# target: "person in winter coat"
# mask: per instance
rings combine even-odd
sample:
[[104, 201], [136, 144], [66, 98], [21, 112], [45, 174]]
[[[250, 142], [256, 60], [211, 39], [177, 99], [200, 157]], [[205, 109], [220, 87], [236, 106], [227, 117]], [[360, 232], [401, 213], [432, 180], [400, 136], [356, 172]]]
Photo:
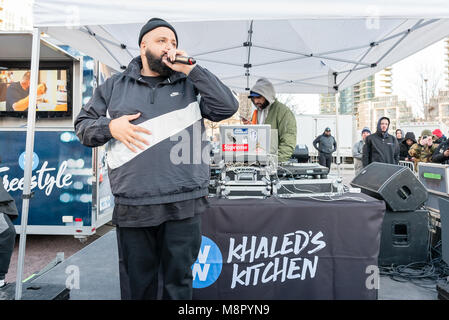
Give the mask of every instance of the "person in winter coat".
[[366, 127], [364, 128], [363, 128], [361, 133], [362, 139], [356, 143], [353, 147], [353, 152], [354, 164], [355, 174], [357, 175], [363, 167], [362, 161], [363, 153], [363, 148], [367, 135], [368, 137], [371, 133], [370, 129]]
[[404, 131], [401, 129], [396, 129], [395, 134], [399, 144], [401, 144], [403, 142], [404, 138]]
[[444, 142], [440, 143], [433, 153], [431, 159], [433, 163], [449, 164], [449, 140], [445, 140]]
[[193, 292], [192, 287], [193, 279], [191, 267], [197, 258], [201, 243], [201, 216], [208, 206], [207, 196], [210, 177], [209, 160], [209, 142], [205, 137], [204, 118], [216, 122], [229, 118], [238, 110], [238, 103], [231, 91], [212, 73], [198, 64], [188, 65], [174, 62], [177, 56], [189, 56], [178, 48], [178, 38], [175, 28], [164, 20], [153, 17], [142, 27], [139, 36], [140, 55], [131, 60], [126, 70], [109, 78], [95, 90], [91, 99], [82, 109], [75, 121], [75, 130], [82, 144], [92, 147], [100, 146], [106, 143], [107, 159], [111, 188], [115, 201], [112, 221], [117, 227], [116, 232], [118, 244], [120, 279], [122, 299], [156, 299], [159, 286], [157, 273], [162, 272], [162, 298], [191, 300]]
[[435, 144], [439, 144], [444, 142], [448, 139], [447, 138], [442, 132], [440, 129], [435, 129], [432, 133], [434, 137], [434, 142]]
[[402, 161], [412, 161], [412, 163], [415, 159], [409, 155], [409, 151], [412, 145], [416, 143], [416, 139], [414, 133], [412, 132], [407, 132], [404, 139], [400, 145], [400, 155], [399, 159]]
[[296, 119], [293, 113], [288, 107], [277, 100], [275, 90], [271, 82], [265, 78], [260, 78], [251, 89], [249, 96], [256, 108], [253, 113], [251, 121], [246, 120], [244, 123], [249, 124], [270, 124], [272, 130], [277, 130], [278, 136], [278, 162], [284, 162], [290, 159], [296, 146], [297, 128]]
[[430, 130], [423, 130], [420, 137], [419, 142], [412, 145], [409, 151], [409, 155], [414, 158], [415, 168], [416, 172], [418, 169], [418, 162], [431, 162], [431, 158], [438, 145], [433, 143], [432, 134]]
[[331, 134], [331, 130], [328, 126], [323, 133], [323, 134], [319, 136], [313, 141], [313, 145], [315, 149], [319, 152], [318, 159], [320, 165], [328, 167], [330, 171], [332, 160], [332, 153], [336, 151], [337, 147], [337, 143], [335, 139]]
[[390, 121], [388, 117], [381, 117], [378, 121], [377, 127], [377, 131], [366, 138], [366, 141], [363, 150], [363, 155], [362, 160], [364, 168], [372, 162], [377, 162], [393, 164], [398, 164], [399, 160], [399, 145], [396, 138], [388, 133], [388, 129], [390, 124]]

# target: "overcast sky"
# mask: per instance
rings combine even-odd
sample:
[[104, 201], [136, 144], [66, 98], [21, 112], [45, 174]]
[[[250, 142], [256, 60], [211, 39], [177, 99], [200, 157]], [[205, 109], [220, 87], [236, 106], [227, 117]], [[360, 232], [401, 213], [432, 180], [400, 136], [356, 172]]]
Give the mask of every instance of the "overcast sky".
[[407, 58], [393, 65], [393, 93], [399, 96], [400, 99], [405, 99], [412, 108], [414, 114], [419, 114], [419, 109], [422, 104], [422, 99], [420, 94], [420, 90], [423, 82], [422, 77], [428, 79], [427, 84], [430, 92], [430, 87], [434, 86], [438, 89], [444, 89], [447, 84], [446, 79], [448, 73], [444, 74], [445, 60], [445, 56], [444, 39], [434, 44]]
[[[422, 80], [421, 75], [429, 80], [427, 82], [429, 90], [434, 82], [437, 88], [444, 89], [447, 83], [445, 79], [448, 74], [444, 74], [445, 60], [445, 56], [444, 39], [438, 42], [393, 65], [393, 94], [398, 95], [400, 100], [406, 100], [408, 105], [410, 105], [415, 116], [419, 116], [422, 103], [420, 92]], [[306, 114], [319, 114], [319, 95], [315, 94], [297, 94], [294, 101], [298, 105], [297, 109]]]

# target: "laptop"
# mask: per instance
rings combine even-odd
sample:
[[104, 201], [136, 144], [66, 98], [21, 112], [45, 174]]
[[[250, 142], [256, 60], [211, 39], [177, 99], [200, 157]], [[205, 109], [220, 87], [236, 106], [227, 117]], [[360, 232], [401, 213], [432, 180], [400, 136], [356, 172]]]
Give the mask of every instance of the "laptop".
[[220, 128], [220, 150], [225, 163], [232, 163], [241, 162], [251, 164], [260, 164], [265, 165], [269, 162], [271, 150], [271, 125], [222, 125]]

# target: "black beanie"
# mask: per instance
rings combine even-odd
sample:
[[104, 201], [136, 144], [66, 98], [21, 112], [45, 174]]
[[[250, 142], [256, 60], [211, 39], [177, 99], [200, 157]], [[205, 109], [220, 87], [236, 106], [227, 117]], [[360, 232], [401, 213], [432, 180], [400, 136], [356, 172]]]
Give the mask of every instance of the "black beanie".
[[143, 26], [141, 30], [139, 35], [139, 39], [138, 43], [139, 47], [141, 42], [144, 35], [154, 29], [160, 27], [166, 27], [170, 29], [174, 32], [176, 39], [176, 43], [178, 46], [178, 39], [176, 31], [173, 26], [164, 20], [159, 18], [152, 18]]

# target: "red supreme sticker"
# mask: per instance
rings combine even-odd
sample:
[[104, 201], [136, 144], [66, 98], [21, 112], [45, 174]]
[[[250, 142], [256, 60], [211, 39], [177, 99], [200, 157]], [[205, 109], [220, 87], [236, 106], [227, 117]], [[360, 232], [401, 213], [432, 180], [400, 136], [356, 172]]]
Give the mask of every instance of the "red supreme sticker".
[[248, 144], [222, 144], [222, 151], [232, 151], [234, 152], [239, 151], [248, 151]]

